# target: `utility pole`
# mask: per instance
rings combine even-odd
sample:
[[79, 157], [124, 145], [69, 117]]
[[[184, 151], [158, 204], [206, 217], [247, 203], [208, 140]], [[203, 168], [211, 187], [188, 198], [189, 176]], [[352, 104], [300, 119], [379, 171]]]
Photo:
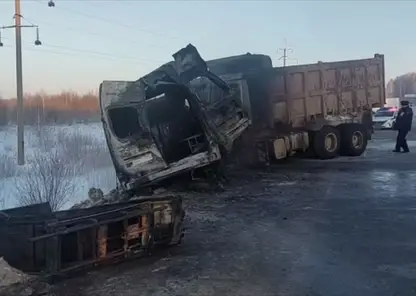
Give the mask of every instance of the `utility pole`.
[[290, 58], [288, 57], [288, 53], [291, 52], [293, 53], [293, 49], [288, 47], [287, 48], [287, 43], [286, 38], [284, 42], [284, 46], [283, 48], [279, 48], [278, 51], [283, 51], [283, 55], [279, 58], [279, 60], [283, 60], [283, 67], [286, 67], [287, 65], [287, 60], [298, 60], [295, 58]]
[[280, 59], [278, 60], [283, 59], [283, 67], [287, 66], [286, 65], [287, 57], [288, 59], [287, 53], [288, 51], [292, 51], [292, 49], [290, 48], [288, 48], [284, 47], [286, 48], [282, 48], [279, 50], [283, 50], [283, 55], [279, 58]]
[[22, 56], [21, 23], [20, 0], [15, 0], [15, 27], [16, 49], [16, 76], [17, 98], [17, 134], [18, 156], [18, 165], [25, 165], [24, 146], [24, 119], [23, 96], [23, 88], [22, 65]]
[[[33, 24], [27, 25], [22, 25], [21, 22], [22, 18], [20, 6], [20, 0], [15, 0], [15, 16], [14, 14], [15, 24], [13, 25], [0, 27], [0, 29], [8, 29], [15, 28], [16, 59], [16, 71], [17, 113], [17, 139], [18, 165], [25, 165], [24, 146], [24, 117], [23, 94], [23, 85], [22, 62], [22, 47], [21, 30], [23, 27], [36, 28], [36, 39], [34, 43], [37, 46], [41, 45], [39, 38], [39, 30], [38, 26]], [[0, 34], [0, 47], [4, 46], [3, 45]]]

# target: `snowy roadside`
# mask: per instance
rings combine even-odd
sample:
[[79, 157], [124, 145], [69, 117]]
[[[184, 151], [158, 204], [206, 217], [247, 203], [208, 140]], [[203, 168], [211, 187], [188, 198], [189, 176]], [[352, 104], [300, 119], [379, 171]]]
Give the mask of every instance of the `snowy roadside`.
[[54, 295], [50, 293], [51, 286], [38, 280], [36, 277], [27, 275], [21, 271], [16, 269], [12, 267], [2, 258], [0, 258], [0, 296], [13, 296], [17, 295], [22, 296], [37, 296], [44, 295], [42, 296]]
[[[59, 172], [61, 179], [66, 179], [66, 183], [71, 183], [72, 188], [61, 209], [66, 209], [79, 202], [88, 198], [88, 191], [91, 187], [100, 188], [106, 193], [116, 187], [116, 177], [107, 148], [103, 131], [100, 123], [84, 125], [86, 124], [38, 127], [27, 127], [25, 131], [25, 150], [26, 162], [25, 166], [20, 167], [16, 165], [16, 127], [9, 127], [0, 131], [0, 208], [8, 208], [18, 206], [21, 201], [18, 197], [25, 192], [16, 188], [36, 180], [39, 168], [45, 170], [42, 166], [44, 159], [48, 161], [55, 155], [54, 162], [59, 161], [60, 166], [70, 167], [72, 174]], [[55, 167], [48, 166], [46, 172], [53, 175]]]
[[[113, 167], [104, 167], [89, 172], [85, 174], [75, 177], [74, 181], [76, 185], [73, 195], [62, 208], [62, 210], [69, 209], [73, 205], [82, 201], [88, 198], [88, 190], [93, 187], [99, 188], [106, 193], [110, 191], [116, 187], [116, 176]], [[16, 197], [18, 193], [16, 189], [16, 177], [10, 177], [5, 179], [0, 179], [0, 208], [3, 209], [15, 207], [18, 205], [18, 201]]]

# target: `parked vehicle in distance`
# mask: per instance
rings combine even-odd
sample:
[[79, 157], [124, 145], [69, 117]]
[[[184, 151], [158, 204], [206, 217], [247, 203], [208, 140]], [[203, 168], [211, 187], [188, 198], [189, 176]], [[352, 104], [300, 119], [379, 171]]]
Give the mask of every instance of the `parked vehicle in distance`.
[[380, 108], [381, 107], [374, 107], [376, 108], [372, 108], [372, 114], [374, 115]]
[[401, 99], [396, 97], [397, 98], [386, 98], [386, 102], [383, 107], [394, 107], [398, 109], [400, 108], [400, 103]]
[[416, 94], [408, 94], [404, 95], [404, 100], [407, 100], [409, 102], [409, 106], [412, 108], [414, 108], [416, 105]]
[[399, 109], [398, 107], [381, 107], [373, 116], [373, 125], [374, 129], [392, 129], [395, 120]]

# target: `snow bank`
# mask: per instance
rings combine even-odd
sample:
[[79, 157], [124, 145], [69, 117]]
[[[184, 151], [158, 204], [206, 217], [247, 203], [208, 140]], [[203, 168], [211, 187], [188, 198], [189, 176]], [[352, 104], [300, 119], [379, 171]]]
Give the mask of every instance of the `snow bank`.
[[55, 296], [52, 292], [51, 294], [52, 287], [44, 282], [39, 281], [36, 277], [28, 275], [12, 267], [1, 257], [0, 260], [0, 296], [51, 296]]
[[28, 282], [33, 277], [31, 277], [16, 269], [12, 267], [1, 257], [0, 260], [0, 287], [4, 287], [12, 284]]

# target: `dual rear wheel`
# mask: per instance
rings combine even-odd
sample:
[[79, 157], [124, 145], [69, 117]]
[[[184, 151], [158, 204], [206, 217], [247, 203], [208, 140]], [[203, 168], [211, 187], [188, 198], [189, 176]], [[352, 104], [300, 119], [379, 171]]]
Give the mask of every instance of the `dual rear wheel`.
[[363, 124], [344, 124], [337, 127], [329, 126], [324, 126], [319, 131], [312, 133], [312, 141], [311, 143], [314, 154], [321, 159], [330, 159], [339, 155], [348, 156], [360, 156], [365, 150], [367, 146], [367, 132]]

